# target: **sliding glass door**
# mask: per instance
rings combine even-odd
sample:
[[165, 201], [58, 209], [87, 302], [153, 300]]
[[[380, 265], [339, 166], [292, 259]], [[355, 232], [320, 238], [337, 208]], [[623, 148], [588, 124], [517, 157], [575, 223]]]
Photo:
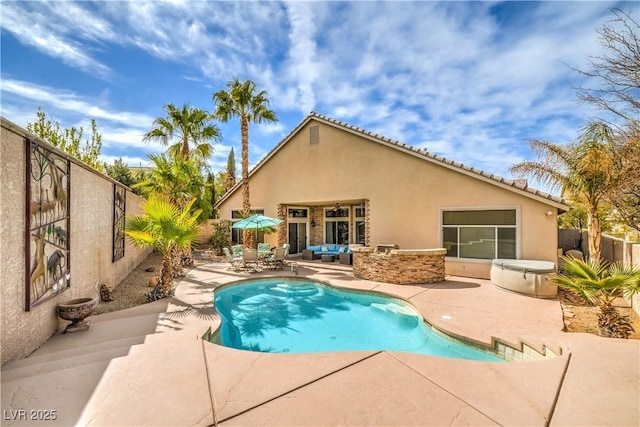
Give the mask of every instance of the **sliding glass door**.
[[307, 234], [307, 223], [288, 223], [288, 242], [290, 246], [289, 253], [294, 254], [300, 253], [306, 248]]

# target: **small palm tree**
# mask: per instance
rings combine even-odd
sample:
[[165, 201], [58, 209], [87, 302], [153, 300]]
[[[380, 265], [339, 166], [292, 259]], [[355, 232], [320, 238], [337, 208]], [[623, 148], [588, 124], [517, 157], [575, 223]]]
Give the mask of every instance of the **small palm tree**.
[[620, 314], [613, 305], [613, 300], [621, 294], [629, 299], [636, 293], [640, 292], [640, 268], [620, 263], [616, 263], [609, 265], [598, 260], [591, 259], [584, 261], [570, 257], [563, 257], [563, 273], [553, 279], [554, 283], [563, 288], [576, 292], [587, 301], [598, 306], [600, 311], [598, 318], [599, 327], [603, 336], [618, 338], [627, 338], [634, 330], [628, 318]]
[[[211, 121], [211, 117], [209, 113], [203, 110], [184, 104], [182, 108], [178, 108], [170, 103], [165, 106], [167, 116], [157, 118], [154, 122], [154, 128], [144, 135], [143, 140], [158, 142], [169, 147], [168, 154], [173, 158], [180, 158], [184, 159], [193, 158], [202, 162], [210, 157], [212, 149], [209, 141], [220, 139], [220, 131]], [[175, 137], [177, 142], [169, 146]]]
[[161, 273], [159, 283], [149, 296], [147, 300], [156, 300], [173, 294], [172, 254], [173, 250], [189, 247], [196, 236], [199, 228], [198, 222], [199, 210], [191, 211], [195, 199], [191, 200], [185, 207], [179, 207], [169, 201], [167, 197], [153, 196], [142, 206], [144, 214], [128, 217], [126, 224], [126, 234], [133, 243], [138, 246], [151, 246], [159, 252], [163, 257]]
[[[236, 117], [240, 118], [241, 138], [242, 197], [243, 201], [243, 216], [248, 217], [251, 213], [251, 209], [249, 189], [249, 169], [248, 165], [249, 153], [249, 122], [259, 123], [266, 122], [274, 122], [278, 120], [275, 112], [269, 109], [269, 102], [266, 90], [256, 91], [256, 84], [249, 79], [241, 83], [237, 77], [227, 83], [228, 90], [220, 90], [212, 95], [215, 108], [213, 115], [222, 122], [227, 122], [232, 118]], [[246, 247], [252, 247], [253, 235], [248, 229], [243, 231], [243, 240]]]

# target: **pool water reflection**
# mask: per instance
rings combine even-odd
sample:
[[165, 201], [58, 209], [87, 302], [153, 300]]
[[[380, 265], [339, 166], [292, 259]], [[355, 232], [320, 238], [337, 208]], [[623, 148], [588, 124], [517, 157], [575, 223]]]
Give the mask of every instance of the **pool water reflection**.
[[465, 359], [491, 361], [505, 361], [496, 355], [445, 337], [432, 329], [412, 306], [401, 300], [377, 294], [336, 289], [316, 282], [285, 279], [251, 281], [216, 289], [214, 303], [221, 317], [221, 325], [214, 340], [224, 346], [245, 350], [278, 353], [302, 353], [371, 350], [398, 351]]

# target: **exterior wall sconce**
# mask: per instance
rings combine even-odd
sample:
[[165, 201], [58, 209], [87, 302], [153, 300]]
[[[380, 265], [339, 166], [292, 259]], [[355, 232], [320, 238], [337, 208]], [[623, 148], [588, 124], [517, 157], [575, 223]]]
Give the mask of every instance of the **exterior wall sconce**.
[[553, 212], [550, 210], [546, 212], [545, 215], [547, 217], [549, 217], [553, 215]]
[[316, 225], [315, 220], [312, 220], [311, 223], [311, 227], [315, 227]]

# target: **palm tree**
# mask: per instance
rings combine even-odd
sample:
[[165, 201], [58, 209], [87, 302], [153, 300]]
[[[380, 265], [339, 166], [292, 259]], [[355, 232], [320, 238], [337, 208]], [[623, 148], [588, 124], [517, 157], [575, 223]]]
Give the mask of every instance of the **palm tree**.
[[[227, 83], [227, 90], [221, 90], [213, 94], [212, 98], [215, 106], [213, 116], [223, 122], [227, 122], [232, 118], [236, 117], [240, 118], [241, 138], [242, 197], [243, 201], [243, 216], [248, 217], [251, 211], [249, 188], [249, 171], [248, 167], [249, 151], [249, 122], [259, 123], [266, 122], [274, 122], [278, 120], [274, 111], [270, 110], [266, 90], [257, 91], [255, 83], [250, 80], [240, 82], [237, 77]], [[253, 247], [253, 234], [247, 230], [243, 231], [243, 240], [246, 247]]]
[[571, 200], [585, 206], [587, 210], [587, 222], [589, 242], [589, 256], [598, 261], [601, 255], [600, 246], [601, 238], [600, 209], [607, 196], [619, 186], [623, 178], [619, 173], [621, 157], [618, 152], [614, 139], [614, 131], [603, 122], [592, 122], [583, 127], [583, 132], [576, 143], [565, 146], [537, 140], [531, 141], [531, 149], [543, 159], [539, 162], [522, 162], [512, 166], [511, 171], [522, 176], [530, 175], [553, 188], [558, 189]]
[[146, 179], [134, 185], [135, 188], [139, 188], [148, 197], [153, 194], [158, 194], [166, 196], [170, 202], [174, 203], [182, 207], [186, 205], [191, 199], [196, 198], [196, 207], [201, 208], [198, 203], [202, 197], [203, 189], [206, 184], [204, 178], [196, 162], [190, 159], [184, 160], [181, 158], [171, 159], [164, 154], [149, 154], [148, 156], [153, 164], [153, 168], [148, 171]]
[[564, 256], [562, 264], [563, 268], [562, 274], [553, 278], [553, 282], [559, 286], [575, 292], [591, 303], [597, 305], [600, 310], [598, 321], [602, 335], [617, 338], [627, 338], [634, 330], [628, 318], [621, 316], [612, 303], [615, 298], [622, 294], [629, 300], [636, 293], [640, 292], [640, 268], [634, 266], [617, 263], [608, 266], [598, 260], [592, 259], [585, 261]]
[[210, 157], [212, 149], [209, 141], [220, 139], [220, 132], [217, 126], [211, 123], [211, 117], [208, 112], [194, 107], [190, 107], [186, 104], [180, 109], [170, 103], [165, 106], [167, 116], [157, 118], [154, 122], [154, 128], [144, 135], [143, 141], [160, 142], [167, 147], [175, 139], [179, 140], [168, 148], [168, 152], [171, 157], [186, 159], [191, 157], [203, 161]]
[[[206, 186], [209, 186], [195, 160], [179, 158], [171, 159], [163, 154], [157, 155], [149, 154], [149, 158], [154, 166], [147, 174], [146, 179], [133, 186], [137, 189], [141, 189], [145, 196], [161, 195], [167, 198], [170, 202], [182, 207], [186, 206], [189, 201], [196, 199], [191, 208], [200, 210], [199, 222], [203, 223], [208, 219], [213, 209], [207, 194]], [[192, 266], [193, 262], [191, 247], [187, 247], [181, 251], [177, 251], [174, 257], [173, 277], [184, 274], [182, 267]]]
[[151, 246], [159, 252], [163, 257], [161, 274], [159, 282], [155, 289], [147, 296], [150, 301], [172, 295], [173, 291], [172, 285], [173, 277], [172, 252], [177, 249], [189, 247], [196, 236], [199, 228], [198, 221], [199, 209], [192, 213], [191, 209], [195, 199], [191, 200], [185, 207], [180, 207], [170, 202], [168, 198], [161, 196], [153, 196], [142, 206], [144, 214], [128, 217], [126, 224], [126, 234], [135, 245], [143, 247]]

